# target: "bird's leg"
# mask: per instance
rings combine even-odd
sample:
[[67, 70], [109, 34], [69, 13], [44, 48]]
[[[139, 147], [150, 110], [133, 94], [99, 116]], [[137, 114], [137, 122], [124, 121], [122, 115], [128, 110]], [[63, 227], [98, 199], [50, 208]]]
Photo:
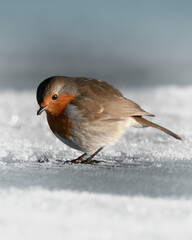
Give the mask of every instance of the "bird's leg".
[[84, 160], [84, 157], [88, 154], [86, 153], [82, 154], [81, 156], [73, 160], [65, 161], [65, 163], [72, 163], [79, 164], [77, 163], [88, 164], [97, 163], [101, 161], [93, 160], [92, 159], [104, 148], [101, 148], [99, 149], [93, 154], [91, 156]]
[[99, 148], [97, 151], [88, 158], [87, 159], [82, 161], [81, 163], [88, 164], [95, 163], [93, 162], [97, 163], [101, 161], [93, 160], [92, 159], [104, 148]]
[[87, 154], [88, 153], [85, 153], [83, 154], [77, 158], [72, 160], [66, 161], [64, 162], [67, 163], [82, 163], [82, 162], [84, 158]]

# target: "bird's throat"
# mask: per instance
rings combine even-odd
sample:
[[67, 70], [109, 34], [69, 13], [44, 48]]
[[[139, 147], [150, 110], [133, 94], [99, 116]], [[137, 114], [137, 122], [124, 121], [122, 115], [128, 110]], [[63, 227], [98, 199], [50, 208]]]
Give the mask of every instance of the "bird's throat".
[[46, 109], [46, 112], [51, 114], [55, 116], [58, 116], [63, 113], [64, 110], [69, 103], [74, 99], [74, 95], [70, 94], [63, 94], [65, 95], [60, 95], [58, 99], [56, 101], [52, 101]]

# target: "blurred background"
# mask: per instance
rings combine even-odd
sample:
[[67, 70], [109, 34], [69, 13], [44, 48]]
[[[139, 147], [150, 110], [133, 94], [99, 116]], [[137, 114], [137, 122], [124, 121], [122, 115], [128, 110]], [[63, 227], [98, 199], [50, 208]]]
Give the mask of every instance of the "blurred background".
[[31, 1], [25, 0], [1, 0], [0, 13], [0, 88], [5, 89], [27, 89], [31, 88], [35, 89], [42, 80], [53, 75], [86, 76], [106, 80], [117, 86], [147, 86], [161, 84], [183, 85], [192, 84], [192, 1], [188, 0], [144, 0], [96, 0], [35, 0]]

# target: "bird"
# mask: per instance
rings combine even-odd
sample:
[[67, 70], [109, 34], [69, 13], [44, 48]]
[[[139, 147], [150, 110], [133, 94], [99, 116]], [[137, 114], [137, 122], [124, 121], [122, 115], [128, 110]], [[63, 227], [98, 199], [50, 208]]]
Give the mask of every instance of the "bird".
[[121, 92], [110, 84], [104, 81], [92, 78], [80, 77], [58, 76], [53, 76], [46, 79], [40, 83], [37, 89], [36, 96], [39, 107], [37, 114], [38, 115], [45, 111], [47, 116], [48, 125], [56, 137], [65, 144], [72, 148], [83, 152], [83, 154], [77, 158], [70, 161], [72, 163], [79, 163], [90, 164], [94, 162], [93, 158], [105, 147], [113, 144], [122, 137], [126, 130], [132, 127], [140, 128], [145, 127], [150, 127], [155, 128], [164, 132], [179, 140], [182, 140], [180, 136], [169, 130], [144, 118], [145, 117], [154, 117], [154, 115], [143, 110], [139, 105], [123, 96]]

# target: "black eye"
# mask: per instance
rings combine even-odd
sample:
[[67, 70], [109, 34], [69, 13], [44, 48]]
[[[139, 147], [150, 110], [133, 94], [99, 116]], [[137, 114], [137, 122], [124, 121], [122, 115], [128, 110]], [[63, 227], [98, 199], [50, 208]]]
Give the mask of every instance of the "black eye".
[[58, 97], [57, 93], [56, 95], [55, 93], [52, 97], [52, 100], [56, 100]]

